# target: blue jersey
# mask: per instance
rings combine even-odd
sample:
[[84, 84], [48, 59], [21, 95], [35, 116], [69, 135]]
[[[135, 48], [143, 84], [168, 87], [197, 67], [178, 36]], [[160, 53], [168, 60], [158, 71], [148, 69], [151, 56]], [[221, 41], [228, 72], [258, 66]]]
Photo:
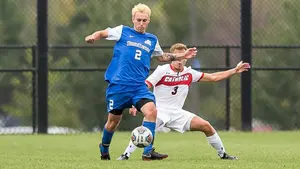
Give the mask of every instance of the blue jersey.
[[115, 40], [117, 41], [114, 47], [113, 56], [110, 64], [106, 71], [105, 76], [105, 80], [111, 84], [130, 85], [144, 85], [150, 70], [150, 61], [153, 56], [159, 56], [163, 54], [157, 38], [155, 35], [148, 33], [140, 33], [135, 31], [134, 29], [127, 26], [120, 25], [114, 28], [108, 30], [109, 34], [107, 40]]

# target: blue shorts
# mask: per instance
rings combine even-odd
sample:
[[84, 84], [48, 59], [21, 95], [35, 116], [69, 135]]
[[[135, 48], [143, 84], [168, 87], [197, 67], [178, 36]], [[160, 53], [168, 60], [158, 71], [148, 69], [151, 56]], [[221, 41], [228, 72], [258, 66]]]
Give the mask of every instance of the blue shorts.
[[113, 84], [109, 84], [106, 90], [106, 92], [107, 112], [109, 112], [112, 110], [117, 109], [122, 110], [126, 108], [131, 108], [132, 105], [136, 105], [137, 102], [142, 99], [148, 99], [153, 100], [154, 104], [155, 102], [155, 97], [153, 93], [149, 90], [146, 84], [145, 85], [133, 86], [125, 85]]

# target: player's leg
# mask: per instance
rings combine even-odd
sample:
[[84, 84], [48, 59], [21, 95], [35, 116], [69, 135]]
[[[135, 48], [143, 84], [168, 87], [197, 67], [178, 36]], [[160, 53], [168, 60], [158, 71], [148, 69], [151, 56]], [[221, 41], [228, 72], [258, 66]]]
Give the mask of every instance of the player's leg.
[[163, 154], [156, 152], [155, 151], [153, 147], [154, 139], [155, 141], [155, 135], [156, 121], [157, 111], [154, 103], [152, 100], [151, 102], [147, 99], [143, 99], [138, 102], [137, 103], [137, 109], [140, 109], [141, 112], [143, 112], [144, 116], [143, 126], [148, 128], [152, 133], [153, 137], [153, 142], [148, 146], [144, 148], [144, 151], [142, 157], [143, 160], [161, 160], [168, 157], [168, 155], [167, 154]]
[[109, 147], [113, 136], [115, 131], [117, 128], [121, 120], [123, 109], [126, 108], [131, 96], [131, 92], [126, 92], [120, 93], [119, 91], [123, 89], [124, 90], [125, 90], [125, 86], [109, 85], [106, 91], [106, 99], [107, 103], [108, 117], [107, 121], [103, 128], [102, 141], [99, 145], [99, 147], [101, 155], [101, 159], [104, 160], [110, 160], [109, 151]]
[[115, 131], [117, 128], [121, 120], [123, 110], [117, 109], [113, 109], [115, 110], [110, 111], [108, 115], [108, 119], [103, 129], [102, 137], [102, 141], [99, 145], [99, 147], [101, 155], [101, 159], [104, 160], [110, 160], [109, 149], [110, 144]]
[[[147, 128], [152, 132], [153, 138], [153, 139], [155, 138], [156, 120], [157, 114], [157, 110], [153, 101], [154, 100], [146, 99], [141, 99], [141, 100], [137, 102], [137, 109], [143, 113], [144, 117], [142, 125]], [[150, 152], [152, 148], [152, 144], [144, 149], [144, 154], [146, 154]]]
[[216, 150], [221, 159], [228, 159], [233, 160], [237, 159], [236, 157], [228, 155], [225, 151], [225, 149], [221, 139], [216, 131], [211, 124], [207, 121], [198, 116], [194, 116], [196, 117], [193, 117], [190, 123], [190, 130], [195, 131], [199, 131], [203, 132], [206, 136], [209, 144]]
[[[146, 85], [145, 86], [141, 86], [141, 87], [138, 91], [137, 95], [133, 98], [133, 103], [137, 109], [139, 111], [143, 113], [144, 117], [143, 126], [147, 128], [151, 131], [153, 136], [153, 141], [155, 138], [155, 130], [156, 126], [157, 110], [155, 104], [155, 98], [152, 92], [150, 92]], [[164, 158], [168, 157], [168, 155], [155, 152], [153, 148], [153, 143], [146, 147], [145, 146], [142, 158], [144, 160], [160, 160]]]
[[[130, 140], [128, 145], [124, 152], [117, 160], [128, 160], [130, 156], [137, 148], [132, 142], [131, 140]], [[158, 128], [163, 126], [164, 125], [163, 121], [158, 118], [156, 120], [156, 129], [158, 129]]]
[[203, 132], [206, 136], [208, 141], [212, 146], [214, 148], [217, 150], [218, 154], [221, 158], [222, 159], [236, 159], [236, 157], [229, 156], [229, 155], [225, 153], [225, 149], [222, 142], [220, 138], [213, 127], [211, 126], [209, 122], [190, 112], [186, 111], [182, 109], [177, 109], [179, 110], [175, 110], [171, 111], [174, 113], [168, 115], [173, 117], [170, 120], [165, 126], [181, 133], [183, 133], [190, 130], [193, 131], [199, 131]]

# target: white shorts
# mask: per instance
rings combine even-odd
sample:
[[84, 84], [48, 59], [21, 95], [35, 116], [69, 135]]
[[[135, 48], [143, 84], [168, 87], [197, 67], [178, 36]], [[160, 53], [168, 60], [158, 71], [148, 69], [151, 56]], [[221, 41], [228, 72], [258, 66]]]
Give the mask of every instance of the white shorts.
[[161, 108], [157, 108], [157, 115], [156, 128], [157, 130], [163, 127], [166, 127], [172, 129], [181, 133], [183, 133], [186, 131], [190, 130], [190, 125], [191, 121], [196, 115], [192, 113], [182, 109], [173, 109]]

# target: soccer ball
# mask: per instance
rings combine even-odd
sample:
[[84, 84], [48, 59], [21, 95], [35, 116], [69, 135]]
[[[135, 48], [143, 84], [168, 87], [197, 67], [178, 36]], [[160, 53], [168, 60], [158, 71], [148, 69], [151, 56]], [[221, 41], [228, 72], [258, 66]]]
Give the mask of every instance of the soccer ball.
[[132, 131], [131, 138], [131, 140], [134, 145], [140, 148], [142, 148], [146, 147], [151, 144], [153, 140], [153, 136], [151, 131], [147, 128], [143, 126], [140, 126], [136, 128]]

